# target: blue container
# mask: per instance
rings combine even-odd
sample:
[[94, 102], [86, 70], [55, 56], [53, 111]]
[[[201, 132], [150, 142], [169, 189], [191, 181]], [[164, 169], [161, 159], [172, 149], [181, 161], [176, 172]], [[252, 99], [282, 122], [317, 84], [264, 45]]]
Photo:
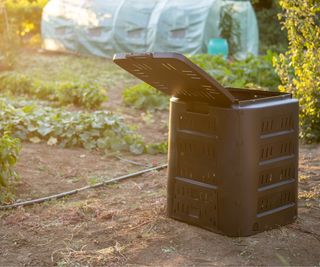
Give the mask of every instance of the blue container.
[[226, 59], [228, 56], [229, 48], [227, 40], [222, 38], [214, 38], [209, 40], [208, 49], [208, 54], [213, 55], [221, 55]]

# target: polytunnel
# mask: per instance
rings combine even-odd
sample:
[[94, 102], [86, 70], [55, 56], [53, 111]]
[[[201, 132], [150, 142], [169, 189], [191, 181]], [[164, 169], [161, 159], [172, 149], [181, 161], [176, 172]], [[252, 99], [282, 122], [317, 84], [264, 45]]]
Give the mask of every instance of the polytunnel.
[[177, 52], [187, 54], [205, 53], [210, 39], [222, 37], [227, 39], [235, 56], [244, 57], [249, 54], [258, 54], [258, 29], [256, 17], [250, 1], [210, 0], [127, 0], [117, 1], [95, 0], [50, 0], [44, 9], [42, 20], [42, 36], [44, 49], [54, 51], [61, 51], [82, 54], [88, 54], [105, 57], [111, 57], [114, 53], [123, 52], [150, 52], [154, 51], [165, 52]]

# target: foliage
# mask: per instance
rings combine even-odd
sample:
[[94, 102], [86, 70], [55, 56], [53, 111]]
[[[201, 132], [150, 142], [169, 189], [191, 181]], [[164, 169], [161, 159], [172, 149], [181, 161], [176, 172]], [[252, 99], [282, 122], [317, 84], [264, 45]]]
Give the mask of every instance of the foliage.
[[232, 14], [235, 12], [234, 5], [235, 4], [227, 4], [222, 7], [220, 15], [221, 19], [219, 25], [220, 30], [221, 28], [221, 37], [226, 39], [228, 42], [229, 46], [230, 54], [233, 55], [236, 53], [239, 48], [241, 40], [240, 39], [240, 26], [239, 21], [233, 18]]
[[292, 92], [294, 96], [300, 100], [300, 115], [301, 137], [310, 142], [315, 141], [320, 142], [320, 49], [320, 5], [311, 0], [307, 1], [301, 0], [281, 0], [280, 4], [283, 9], [283, 13], [279, 15], [280, 19], [284, 20], [284, 27], [288, 30], [289, 47], [287, 52], [279, 56], [275, 61], [276, 66], [282, 82], [284, 86], [280, 86], [280, 90]]
[[193, 62], [202, 68], [218, 81], [225, 86], [232, 87], [247, 88], [258, 87], [270, 90], [277, 90], [280, 81], [272, 65], [272, 60], [274, 55], [270, 50], [266, 55], [255, 57], [257, 56], [251, 56], [244, 60], [225, 61], [221, 56], [213, 56], [205, 54], [199, 55], [195, 55], [190, 58]]
[[[259, 28], [260, 50], [262, 54], [265, 54], [269, 49], [277, 53], [283, 52], [287, 49], [288, 45], [287, 37], [287, 33], [281, 29], [281, 25], [276, 15], [281, 11], [281, 9], [277, 0], [273, 0], [272, 7], [267, 9], [268, 8], [262, 8], [256, 12]], [[265, 2], [261, 0], [262, 4]]]
[[140, 144], [141, 140], [138, 136], [134, 134], [130, 128], [126, 126], [120, 117], [109, 112], [103, 111], [96, 111], [92, 113], [88, 113], [80, 111], [73, 112], [60, 109], [56, 109], [48, 107], [30, 106], [25, 106], [22, 108], [15, 108], [7, 102], [2, 102], [2, 109], [0, 113], [1, 120], [0, 125], [0, 130], [9, 129], [15, 137], [37, 143], [41, 141], [45, 141], [49, 144], [53, 145], [57, 144], [63, 147], [81, 146], [90, 149], [101, 148], [101, 149], [124, 150], [128, 150], [130, 146]]
[[107, 100], [107, 97], [104, 90], [97, 86], [93, 84], [85, 83], [61, 83], [58, 87], [58, 99], [61, 104], [67, 104], [71, 103], [77, 106], [82, 106], [89, 109], [98, 108], [101, 104], [103, 102]]
[[9, 24], [7, 13], [3, 6], [1, 6], [1, 1], [0, 4], [0, 70], [12, 69], [16, 61], [16, 54], [18, 50], [18, 40], [16, 35], [12, 32], [10, 27]]
[[148, 144], [146, 147], [146, 152], [149, 154], [155, 154], [159, 153], [166, 154], [168, 150], [168, 143], [166, 142], [162, 142], [160, 143]]
[[61, 147], [83, 147], [87, 149], [94, 149], [118, 151], [129, 151], [135, 154], [140, 154], [148, 151], [148, 146], [153, 146], [153, 151], [162, 152], [164, 148], [161, 144], [153, 144], [146, 146], [141, 137], [136, 134], [130, 127], [126, 125], [120, 116], [107, 111], [95, 111], [90, 113], [81, 111], [66, 111], [62, 109], [32, 105], [26, 105], [22, 107], [15, 107], [11, 101], [0, 100], [0, 134], [9, 128], [12, 135], [22, 140], [38, 143], [43, 141], [50, 145], [58, 145]]
[[8, 14], [9, 23], [11, 27], [17, 34], [21, 38], [27, 35], [32, 35], [40, 33], [41, 20], [42, 10], [48, 0], [37, 0], [33, 1], [23, 0], [4, 0], [6, 9]]
[[0, 136], [0, 202], [6, 202], [11, 199], [11, 195], [8, 189], [9, 183], [13, 180], [17, 178], [17, 175], [14, 169], [20, 150], [20, 143], [18, 139], [12, 137], [5, 132], [4, 135]]
[[70, 82], [43, 82], [39, 80], [29, 78], [28, 76], [14, 72], [1, 74], [0, 77], [0, 91], [13, 94], [14, 95], [22, 95], [34, 97], [42, 100], [57, 101], [60, 105], [68, 104], [72, 104], [90, 109], [93, 108], [98, 108], [107, 98], [105, 91], [101, 88], [94, 84]]
[[132, 106], [137, 109], [146, 110], [163, 110], [168, 108], [169, 98], [165, 95], [159, 91], [155, 89], [149, 85], [145, 83], [142, 83], [135, 86], [125, 89], [123, 93], [123, 99], [125, 103], [129, 106]]

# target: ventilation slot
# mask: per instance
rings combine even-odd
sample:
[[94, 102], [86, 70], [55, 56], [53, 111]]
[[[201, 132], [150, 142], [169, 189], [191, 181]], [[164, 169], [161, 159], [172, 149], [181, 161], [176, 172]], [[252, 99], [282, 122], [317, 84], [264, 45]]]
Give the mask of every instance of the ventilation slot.
[[168, 70], [170, 71], [174, 71], [177, 70], [175, 67], [168, 63], [162, 63], [162, 66]]
[[260, 160], [267, 160], [275, 158], [289, 155], [294, 154], [294, 146], [291, 140], [288, 141], [274, 144], [270, 144], [262, 146], [260, 150]]
[[212, 116], [204, 114], [194, 114], [190, 112], [186, 112], [188, 113], [182, 113], [179, 117], [179, 129], [181, 130], [185, 130], [198, 132], [208, 134], [215, 134], [217, 129], [216, 120], [216, 118]]
[[186, 34], [186, 30], [184, 29], [178, 29], [174, 30], [171, 30], [170, 34], [171, 38], [176, 39], [180, 39], [185, 38]]
[[262, 160], [265, 159], [271, 158], [273, 153], [273, 147], [271, 144], [270, 146], [266, 146], [261, 149], [260, 159]]
[[127, 37], [133, 39], [139, 39], [143, 37], [144, 35], [144, 33], [143, 29], [135, 29], [133, 30], [127, 31]]
[[290, 165], [281, 166], [279, 167], [266, 170], [260, 172], [259, 179], [259, 186], [261, 187], [279, 182], [290, 179], [296, 179], [295, 174], [295, 169], [294, 164], [290, 164]]
[[193, 162], [193, 164], [188, 164], [189, 163], [182, 160], [178, 162], [178, 167], [176, 172], [176, 176], [181, 177], [182, 177], [194, 180], [204, 183], [214, 185], [216, 184], [216, 165], [214, 161], [210, 164], [204, 164], [200, 162], [198, 163], [200, 164], [194, 164], [196, 162]]
[[189, 184], [185, 182], [177, 180], [174, 186], [173, 209], [173, 217], [207, 228], [211, 229], [215, 229], [217, 225], [217, 194], [215, 190]]
[[294, 167], [288, 167], [286, 168], [282, 168], [280, 172], [279, 180], [286, 180], [292, 178], [296, 178], [294, 176], [295, 171]]
[[271, 120], [266, 120], [262, 122], [261, 128], [261, 132], [264, 133], [268, 132], [272, 132], [273, 129], [273, 125], [274, 123], [273, 119], [269, 119]]
[[93, 37], [97, 37], [101, 36], [102, 32], [102, 28], [101, 27], [98, 27], [89, 29], [88, 30], [89, 35]]
[[211, 94], [218, 95], [221, 94], [210, 85], [202, 85], [201, 87], [208, 93]]
[[279, 192], [272, 194], [263, 197], [258, 200], [258, 213], [266, 211], [280, 207], [293, 202], [295, 201], [295, 196], [294, 192], [288, 190], [288, 191]]
[[211, 159], [211, 160], [215, 159], [214, 147], [213, 143], [207, 142], [200, 139], [195, 141], [196, 140], [183, 140], [181, 137], [178, 143], [178, 155], [181, 160], [184, 160], [181, 158], [185, 157], [190, 158], [195, 158], [200, 157], [203, 159]]
[[262, 134], [266, 134], [275, 132], [291, 130], [292, 129], [294, 129], [294, 122], [292, 116], [293, 115], [287, 115], [285, 116], [273, 117], [264, 119], [261, 124], [261, 129], [260, 129]]
[[293, 128], [293, 122], [292, 117], [287, 117], [289, 116], [281, 118], [281, 122], [280, 127], [282, 130], [290, 129]]
[[135, 63], [137, 64], [132, 64], [136, 69], [133, 71], [143, 71], [141, 70], [147, 71], [151, 71], [152, 69], [149, 65], [140, 63], [141, 64]]

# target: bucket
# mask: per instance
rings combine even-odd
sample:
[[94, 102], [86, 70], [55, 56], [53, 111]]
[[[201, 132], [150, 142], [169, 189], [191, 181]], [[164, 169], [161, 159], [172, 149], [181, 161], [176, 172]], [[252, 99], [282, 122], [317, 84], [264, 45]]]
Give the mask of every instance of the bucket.
[[213, 55], [221, 55], [226, 59], [228, 56], [229, 48], [227, 40], [222, 38], [214, 38], [209, 40], [208, 49], [208, 54]]

